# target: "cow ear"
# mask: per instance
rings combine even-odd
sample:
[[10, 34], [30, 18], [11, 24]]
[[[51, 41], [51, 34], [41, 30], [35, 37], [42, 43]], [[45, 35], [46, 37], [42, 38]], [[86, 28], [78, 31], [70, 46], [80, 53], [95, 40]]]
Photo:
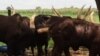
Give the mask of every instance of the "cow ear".
[[15, 17], [17, 22], [21, 22], [22, 20], [21, 15], [17, 13], [13, 15], [14, 19]]
[[16, 16], [16, 18], [17, 22], [21, 22], [22, 20], [23, 19], [19, 16]]

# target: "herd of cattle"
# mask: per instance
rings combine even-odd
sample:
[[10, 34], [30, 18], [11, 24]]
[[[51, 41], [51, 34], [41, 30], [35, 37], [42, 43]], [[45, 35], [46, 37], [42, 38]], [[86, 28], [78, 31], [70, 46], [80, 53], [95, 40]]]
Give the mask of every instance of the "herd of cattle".
[[21, 15], [16, 13], [16, 14], [9, 16], [0, 15], [0, 41], [6, 43], [7, 45], [7, 52], [8, 56], [25, 56], [24, 51], [25, 53], [25, 48], [29, 48], [27, 47], [31, 46], [33, 51], [33, 55], [34, 54], [34, 50], [33, 49], [36, 45], [37, 46], [38, 54], [38, 56], [42, 56], [43, 55], [43, 51], [42, 48], [44, 44], [45, 46], [45, 56], [49, 56], [47, 55], [48, 53], [48, 41], [51, 36], [52, 40], [53, 38], [54, 44], [52, 51], [52, 55], [50, 56], [61, 56], [61, 53], [64, 52], [65, 56], [70, 56], [69, 47], [71, 47], [76, 51], [81, 46], [87, 47], [89, 50], [89, 56], [95, 56], [99, 55], [100, 56], [100, 25], [98, 24], [94, 24], [96, 23], [89, 22], [80, 18], [73, 18], [69, 16], [64, 16], [60, 17], [62, 16], [45, 15], [39, 15], [35, 16], [34, 20], [34, 24], [31, 25], [35, 25], [35, 28], [30, 28], [30, 20], [29, 18], [25, 16], [21, 16]]
[[[38, 55], [39, 56], [43, 56], [43, 52], [44, 50], [45, 52], [45, 56], [48, 56], [48, 42], [51, 37], [54, 43], [54, 45], [53, 47], [51, 56], [61, 56], [61, 53], [64, 52], [65, 56], [71, 56], [69, 51], [69, 47], [71, 47], [76, 51], [81, 46], [87, 47], [89, 50], [89, 56], [95, 56], [99, 55], [100, 56], [100, 25], [98, 24], [92, 23], [80, 18], [74, 18], [70, 16], [62, 16], [46, 15], [39, 15], [35, 16], [34, 21], [34, 23], [32, 24], [30, 24], [30, 20], [29, 18], [25, 16], [21, 16], [21, 15], [17, 13], [15, 14], [10, 16], [0, 15], [0, 41], [6, 43], [7, 45], [7, 55], [10, 56], [25, 56], [25, 48], [28, 48], [30, 45], [31, 47], [34, 55], [34, 49], [35, 45], [37, 47]], [[45, 44], [45, 48], [46, 49], [42, 50], [42, 48]], [[29, 26], [32, 25], [36, 27], [32, 28]]]

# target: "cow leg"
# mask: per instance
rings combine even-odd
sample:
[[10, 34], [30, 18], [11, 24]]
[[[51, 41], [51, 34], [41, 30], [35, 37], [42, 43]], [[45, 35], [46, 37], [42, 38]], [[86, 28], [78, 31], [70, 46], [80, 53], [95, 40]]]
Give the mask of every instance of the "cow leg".
[[32, 55], [34, 56], [34, 48], [35, 47], [31, 46]]
[[7, 52], [8, 56], [19, 56], [19, 52], [16, 50], [12, 48], [9, 48], [9, 46]]
[[45, 47], [45, 56], [48, 56], [48, 42], [46, 42]]
[[23, 52], [23, 50], [21, 50], [17, 49], [17, 47], [13, 49], [14, 55], [15, 56], [25, 56]]
[[40, 46], [37, 46], [38, 52], [38, 56], [42, 56], [43, 54], [42, 45], [38, 45]]
[[26, 56], [25, 49], [19, 51], [21, 56]]
[[[16, 45], [16, 43], [12, 43], [11, 45], [11, 43], [7, 45], [7, 52], [8, 56], [22, 56], [22, 52], [21, 54], [22, 50], [19, 49]], [[25, 56], [24, 54], [23, 56]]]
[[62, 47], [58, 45], [54, 45], [52, 52], [52, 56], [61, 56], [61, 54], [63, 50], [63, 48]]
[[99, 56], [100, 56], [100, 51], [98, 55]]
[[97, 55], [96, 51], [92, 50], [89, 51], [89, 56], [97, 56]]
[[13, 55], [13, 51], [12, 50], [8, 45], [7, 50], [7, 54], [8, 56], [12, 56]]
[[64, 52], [65, 56], [71, 56], [69, 51], [69, 47], [65, 47], [64, 50]]
[[11, 44], [7, 44], [7, 52], [8, 56], [14, 56], [15, 52], [14, 50], [14, 46], [11, 46], [14, 44], [9, 43]]
[[[98, 48], [98, 56], [100, 56], [100, 48]], [[99, 47], [99, 46], [98, 45], [98, 47]]]
[[96, 46], [98, 45], [92, 45], [92, 46], [89, 50], [89, 56], [97, 56], [98, 52], [98, 48]]

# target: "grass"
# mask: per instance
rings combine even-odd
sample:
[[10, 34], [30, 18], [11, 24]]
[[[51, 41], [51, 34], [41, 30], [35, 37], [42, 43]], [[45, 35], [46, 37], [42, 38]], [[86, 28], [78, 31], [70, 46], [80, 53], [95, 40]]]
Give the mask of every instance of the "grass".
[[54, 44], [52, 38], [51, 40], [50, 38], [48, 47], [51, 48], [52, 48]]
[[5, 46], [6, 44], [2, 42], [0, 42], [0, 46]]

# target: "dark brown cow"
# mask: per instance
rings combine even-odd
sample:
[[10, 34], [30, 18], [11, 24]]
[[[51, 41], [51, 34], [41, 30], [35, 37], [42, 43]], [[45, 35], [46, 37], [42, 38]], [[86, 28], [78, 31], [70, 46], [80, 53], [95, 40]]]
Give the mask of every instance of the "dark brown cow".
[[5, 16], [1, 15], [0, 18], [0, 26], [1, 24], [0, 29], [0, 41], [1, 41], [7, 44], [7, 48], [9, 48], [7, 50], [8, 56], [16, 56], [20, 55], [23, 50], [31, 44], [31, 41], [33, 41], [33, 36], [34, 36], [32, 31], [31, 31], [29, 27], [28, 22], [25, 21], [27, 20], [23, 21], [25, 20], [23, 19], [27, 19], [27, 17], [23, 17], [18, 14], [14, 14], [16, 15], [9, 16]]
[[53, 39], [54, 43], [53, 53], [52, 56], [58, 55], [56, 56], [61, 56], [61, 52], [64, 51], [66, 56], [67, 56], [71, 55], [69, 54], [69, 50], [68, 50], [70, 46], [75, 50], [76, 50], [80, 47], [78, 46], [84, 46], [88, 48], [90, 52], [90, 55], [95, 56], [96, 56], [98, 52], [99, 55], [99, 51], [91, 49], [94, 48], [91, 46], [93, 46], [97, 47], [96, 46], [100, 45], [98, 44], [95, 46], [94, 43], [95, 43], [94, 40], [96, 38], [100, 38], [98, 37], [99, 35], [100, 34], [96, 34], [100, 32], [95, 30], [98, 29], [99, 31], [99, 26], [90, 22], [86, 22], [88, 21], [77, 19], [79, 20], [72, 20], [72, 18], [68, 16], [62, 17], [54, 16], [50, 16], [45, 18], [48, 18], [45, 20], [47, 20], [46, 24], [50, 27], [49, 30], [50, 35]]
[[[61, 52], [62, 54], [63, 50], [66, 56], [70, 56], [69, 51], [70, 43], [69, 43], [71, 39], [74, 35], [75, 30], [74, 29], [74, 25], [71, 17], [68, 16], [64, 17], [52, 16], [49, 22], [51, 24], [50, 22], [52, 22], [52, 25], [50, 25], [49, 32], [49, 33], [52, 38], [54, 42], [54, 48], [53, 46], [52, 56], [61, 56]], [[54, 21], [53, 22], [53, 20], [54, 20]], [[67, 34], [66, 35], [66, 33], [67, 33]]]
[[99, 31], [100, 33], [99, 29], [100, 31], [100, 25], [94, 24], [90, 22], [88, 22], [84, 20], [79, 19], [75, 20], [70, 19], [72, 18], [66, 18], [68, 19], [64, 18], [66, 19], [59, 18], [57, 18], [61, 20], [55, 21], [57, 23], [52, 24], [52, 27], [51, 25], [49, 30], [50, 32], [51, 37], [52, 36], [54, 43], [54, 47], [52, 56], [58, 55], [56, 56], [61, 56], [61, 52], [63, 51], [67, 53], [65, 53], [66, 55], [67, 56], [71, 55], [69, 53], [68, 47], [69, 49], [70, 45], [74, 50], [78, 50], [79, 46], [84, 46], [88, 48], [90, 52], [89, 51], [89, 56], [97, 56], [98, 53], [100, 56], [100, 50], [99, 52], [100, 48], [99, 49], [100, 45], [100, 41], [99, 38], [100, 40], [99, 34], [100, 36]]
[[47, 56], [47, 52], [48, 42], [49, 39], [48, 32], [44, 32], [43, 30], [43, 32], [39, 32], [39, 29], [47, 27], [46, 25], [46, 21], [50, 18], [46, 15], [39, 15], [35, 17], [34, 21], [36, 32], [35, 30], [36, 34], [36, 43], [38, 51], [38, 56], [42, 56], [43, 54], [43, 50], [42, 49], [45, 44], [45, 50], [44, 48], [45, 54], [45, 56]]
[[[17, 19], [17, 16], [20, 17], [19, 15], [9, 16], [5, 16], [1, 15], [0, 18], [0, 26], [1, 24], [0, 29], [0, 34], [1, 32], [0, 37], [0, 41], [5, 42], [7, 44], [8, 50], [8, 55], [10, 55], [11, 45], [12, 44], [14, 43], [12, 42], [15, 37], [16, 40], [17, 35], [18, 37], [21, 32], [19, 28], [18, 29], [19, 25], [18, 27], [18, 21], [16, 21], [20, 19]], [[13, 39], [13, 37], [14, 37], [14, 38]]]
[[[74, 39], [75, 42], [73, 42], [75, 44], [72, 46], [75, 47], [76, 50], [79, 46], [84, 46], [87, 47], [89, 49], [89, 56], [97, 56], [97, 55], [100, 55], [100, 51], [99, 50], [100, 50], [99, 46], [100, 47], [100, 44], [99, 43], [100, 43], [100, 25], [94, 24], [90, 22], [88, 22], [84, 20], [75, 20], [74, 23], [75, 24], [76, 36]], [[77, 42], [75, 43], [75, 42]], [[75, 40], [76, 40], [76, 41]]]

